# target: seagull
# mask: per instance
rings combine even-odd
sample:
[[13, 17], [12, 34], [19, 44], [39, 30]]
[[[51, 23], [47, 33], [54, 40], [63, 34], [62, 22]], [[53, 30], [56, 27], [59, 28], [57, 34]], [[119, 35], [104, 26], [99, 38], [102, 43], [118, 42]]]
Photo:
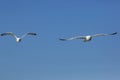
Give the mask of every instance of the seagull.
[[65, 41], [66, 41], [78, 39], [83, 39], [83, 42], [87, 42], [92, 40], [93, 37], [102, 36], [114, 35], [118, 33], [116, 32], [109, 34], [97, 34], [93, 35], [81, 36], [77, 36], [69, 38], [61, 38], [58, 40]]
[[38, 34], [30, 32], [26, 33], [20, 37], [17, 37], [14, 33], [10, 32], [4, 32], [6, 33], [2, 33], [1, 36], [8, 36], [9, 35], [15, 38], [16, 40], [16, 42], [21, 42], [22, 38], [23, 38], [28, 35], [36, 36]]

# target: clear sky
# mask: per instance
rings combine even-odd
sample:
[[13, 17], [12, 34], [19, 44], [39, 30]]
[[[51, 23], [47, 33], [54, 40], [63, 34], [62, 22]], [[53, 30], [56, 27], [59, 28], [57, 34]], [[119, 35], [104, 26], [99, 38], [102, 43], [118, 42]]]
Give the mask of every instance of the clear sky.
[[[35, 37], [25, 37], [21, 43], [16, 43], [14, 38], [8, 36], [4, 37], [0, 37], [0, 80], [120, 80], [120, 33], [119, 35], [120, 27], [120, 0], [0, 0], [0, 33], [7, 32], [12, 32], [19, 36], [27, 32], [36, 32], [38, 35]], [[66, 38], [74, 36], [101, 33], [111, 33], [113, 32], [118, 32], [118, 34], [114, 36], [99, 37], [95, 38], [90, 42], [84, 43], [80, 40], [76, 40], [64, 42], [60, 41], [59, 42], [59, 38]]]

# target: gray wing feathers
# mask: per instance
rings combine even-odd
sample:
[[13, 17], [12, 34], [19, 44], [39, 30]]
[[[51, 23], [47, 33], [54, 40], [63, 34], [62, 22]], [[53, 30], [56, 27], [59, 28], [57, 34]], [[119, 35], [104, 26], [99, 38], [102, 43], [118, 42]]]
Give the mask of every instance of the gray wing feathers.
[[77, 39], [84, 39], [86, 37], [82, 36], [75, 36], [77, 37], [65, 38], [60, 38], [59, 40], [63, 41], [67, 41]]
[[118, 33], [116, 32], [109, 34], [96, 34], [91, 37], [103, 36], [114, 35]]
[[25, 34], [20, 38], [23, 38], [28, 35], [36, 36], [38, 34], [30, 32]]
[[5, 32], [7, 33], [2, 33], [1, 36], [8, 36], [9, 35], [15, 37], [13, 38], [17, 38], [17, 36], [11, 32]]

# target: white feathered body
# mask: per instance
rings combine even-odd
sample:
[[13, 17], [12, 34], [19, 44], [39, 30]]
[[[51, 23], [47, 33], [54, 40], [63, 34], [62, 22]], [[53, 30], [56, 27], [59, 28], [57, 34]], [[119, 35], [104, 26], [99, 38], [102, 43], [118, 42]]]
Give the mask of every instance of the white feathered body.
[[20, 38], [16, 38], [16, 42], [21, 42], [22, 39]]
[[88, 37], [87, 35], [83, 41], [86, 42], [91, 40], [92, 38], [92, 36], [88, 35]]

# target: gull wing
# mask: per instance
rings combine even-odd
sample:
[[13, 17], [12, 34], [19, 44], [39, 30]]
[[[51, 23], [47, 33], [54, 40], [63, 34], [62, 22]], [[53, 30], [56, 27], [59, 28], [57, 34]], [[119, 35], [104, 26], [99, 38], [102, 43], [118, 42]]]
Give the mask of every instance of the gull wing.
[[11, 32], [4, 32], [6, 33], [2, 33], [1, 36], [8, 36], [9, 35], [15, 38], [17, 38], [17, 36]]
[[96, 34], [91, 37], [103, 36], [114, 35], [118, 33], [116, 32], [109, 34]]
[[85, 39], [85, 36], [75, 36], [77, 37], [65, 38], [60, 38], [59, 40], [63, 41], [67, 41], [77, 39]]
[[20, 38], [23, 38], [28, 35], [36, 36], [38, 34], [31, 32], [29, 32], [25, 34]]

